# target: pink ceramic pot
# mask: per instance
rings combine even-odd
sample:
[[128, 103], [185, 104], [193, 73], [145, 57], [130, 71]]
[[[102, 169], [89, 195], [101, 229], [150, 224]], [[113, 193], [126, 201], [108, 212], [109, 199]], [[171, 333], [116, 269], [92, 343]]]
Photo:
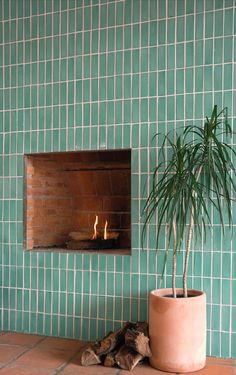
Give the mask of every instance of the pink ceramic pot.
[[[149, 327], [150, 343], [152, 354], [150, 361], [151, 366], [160, 370], [172, 372], [191, 372], [200, 370], [205, 366], [206, 356], [206, 296], [204, 292], [193, 290], [188, 290], [189, 298], [172, 298], [172, 289], [161, 289], [152, 291], [149, 296]], [[177, 294], [181, 294], [183, 289], [177, 289]]]

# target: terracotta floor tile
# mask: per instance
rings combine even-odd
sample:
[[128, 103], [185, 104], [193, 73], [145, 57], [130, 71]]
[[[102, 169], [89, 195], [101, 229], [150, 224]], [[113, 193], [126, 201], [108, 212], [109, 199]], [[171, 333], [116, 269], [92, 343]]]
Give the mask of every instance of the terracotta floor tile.
[[[236, 366], [235, 368], [230, 366], [224, 366], [212, 365], [208, 365], [203, 369], [199, 371], [193, 372], [192, 371], [191, 375], [236, 375]], [[181, 374], [179, 375], [187, 375], [185, 374], [179, 373]]]
[[55, 373], [54, 369], [48, 370], [50, 369], [45, 369], [26, 367], [22, 366], [13, 364], [13, 365], [6, 367], [0, 370], [1, 375], [52, 375]]
[[[86, 366], [80, 366], [79, 362], [79, 358], [77, 355], [65, 368], [62, 373], [62, 374], [66, 375], [75, 374], [76, 372], [80, 375], [107, 375], [120, 375], [131, 374], [130, 371], [121, 370], [121, 369], [117, 367], [115, 368], [109, 368], [101, 365], [84, 367]], [[132, 374], [137, 375], [167, 375], [170, 373], [164, 372], [162, 372], [152, 368], [147, 364], [141, 364], [143, 365], [138, 365], [132, 372]]]
[[65, 350], [70, 351], [76, 351], [80, 349], [80, 347], [84, 345], [84, 342], [77, 340], [64, 339], [60, 339], [52, 337], [47, 337], [46, 339], [39, 343], [38, 347], [45, 348], [49, 348]]
[[232, 359], [228, 359], [212, 357], [208, 357], [206, 362], [207, 364], [224, 365], [236, 365], [236, 360]]
[[36, 347], [29, 351], [19, 358], [16, 362], [16, 364], [30, 367], [49, 368], [53, 368], [55, 369], [60, 367], [66, 363], [73, 357], [74, 353], [74, 352], [60, 350], [58, 349], [50, 349], [38, 348]]
[[26, 350], [26, 348], [12, 345], [6, 345], [0, 344], [0, 363], [6, 363], [14, 359]]
[[39, 342], [44, 338], [43, 336], [26, 334], [18, 333], [5, 333], [4, 335], [0, 336], [0, 344], [8, 344], [19, 345], [29, 347], [33, 346]]
[[69, 364], [65, 367], [65, 369], [59, 374], [68, 375], [76, 374], [81, 375], [120, 375], [120, 369], [116, 368], [108, 368], [100, 365], [88, 366], [89, 367], [81, 366], [80, 365], [73, 362]]
[[[153, 368], [147, 364], [140, 364], [142, 365], [137, 365], [133, 371], [132, 370], [133, 375], [167, 375], [169, 374], [174, 375], [173, 373], [165, 372], [158, 370]], [[121, 375], [126, 375], [130, 374], [130, 371], [123, 370], [118, 374]]]

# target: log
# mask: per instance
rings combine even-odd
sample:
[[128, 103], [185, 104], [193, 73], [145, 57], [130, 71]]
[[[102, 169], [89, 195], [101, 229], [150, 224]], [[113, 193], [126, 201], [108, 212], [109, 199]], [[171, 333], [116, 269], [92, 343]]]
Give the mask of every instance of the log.
[[[88, 241], [92, 239], [93, 234], [92, 230], [91, 232], [85, 231], [73, 231], [68, 234], [69, 240], [80, 241]], [[120, 233], [116, 231], [107, 231], [107, 238], [110, 239], [117, 240], [119, 237]], [[101, 234], [98, 231], [98, 239], [101, 240], [103, 239]]]
[[95, 349], [97, 355], [105, 355], [111, 352], [118, 346], [120, 346], [122, 341], [124, 342], [124, 334], [122, 338], [122, 329], [119, 330], [115, 332], [111, 332], [107, 335], [99, 342], [99, 346]]
[[67, 249], [76, 250], [96, 250], [111, 249], [119, 247], [119, 242], [120, 241], [111, 239], [105, 240], [98, 239], [96, 240], [78, 240], [80, 241], [74, 240], [70, 240], [66, 242]]
[[77, 241], [90, 240], [92, 237], [92, 231], [90, 232], [86, 232], [80, 231], [82, 232], [78, 231], [80, 232], [75, 231], [77, 232], [70, 232], [69, 235], [69, 239]]
[[128, 322], [126, 322], [123, 327], [114, 332], [109, 332], [96, 346], [95, 351], [97, 355], [105, 355], [111, 352], [115, 349], [117, 349], [125, 343], [125, 335], [128, 329], [134, 328], [136, 326], [132, 323]]
[[107, 354], [104, 360], [103, 365], [106, 367], [114, 367], [116, 364], [115, 355], [117, 354], [117, 350], [115, 350]]
[[145, 322], [137, 322], [135, 325], [135, 329], [140, 332], [143, 332], [145, 336], [149, 337], [148, 330], [148, 323], [144, 321]]
[[151, 352], [149, 344], [149, 338], [143, 332], [136, 330], [128, 329], [125, 335], [125, 344], [140, 354], [144, 357], [151, 357]]
[[99, 364], [101, 363], [101, 359], [100, 359], [95, 352], [93, 347], [91, 346], [87, 346], [89, 347], [82, 347], [79, 353], [79, 361], [82, 366], [87, 366]]
[[137, 364], [144, 358], [140, 353], [138, 353], [128, 346], [127, 345], [123, 345], [115, 356], [116, 363], [120, 366], [119, 367], [125, 370], [132, 371]]
[[108, 241], [109, 239], [118, 240], [120, 234], [118, 233], [120, 232], [112, 231], [108, 231], [107, 233]]

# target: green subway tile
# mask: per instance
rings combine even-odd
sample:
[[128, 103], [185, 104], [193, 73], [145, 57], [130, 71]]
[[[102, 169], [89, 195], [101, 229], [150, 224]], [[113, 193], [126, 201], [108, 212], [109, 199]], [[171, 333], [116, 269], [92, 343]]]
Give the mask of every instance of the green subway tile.
[[[135, 24], [135, 22], [139, 22], [140, 20], [140, 11], [141, 9], [140, 4], [140, 0], [136, 0], [135, 2], [135, 6], [132, 7], [132, 20]], [[143, 7], [143, 2], [141, 2], [141, 6]]]
[[203, 28], [204, 22], [203, 13], [201, 13], [196, 15], [196, 20], [195, 25], [196, 23], [195, 30], [195, 38], [198, 40], [203, 38]]
[[[124, 48], [126, 49], [131, 48], [131, 26], [126, 26], [124, 29]], [[111, 35], [111, 43], [109, 43], [109, 47], [112, 51], [113, 48], [114, 42], [114, 37], [112, 33], [110, 34], [109, 32], [109, 35]], [[113, 46], [112, 44], [113, 42]]]
[[175, 15], [175, 2], [174, 2], [170, 0], [168, 2], [168, 9], [167, 11], [168, 17], [174, 17]]
[[175, 65], [175, 46], [171, 45], [167, 47], [167, 55], [168, 57], [167, 61], [168, 69], [173, 69]]
[[165, 18], [166, 16], [166, 5], [165, 1], [161, 1], [159, 2], [158, 3], [158, 18]]
[[179, 42], [183, 42], [184, 40], [184, 17], [183, 19], [182, 17], [178, 19], [177, 24], [177, 41]]
[[224, 62], [231, 62], [233, 58], [232, 53], [231, 46], [233, 45], [233, 41], [232, 37], [228, 37], [224, 38]]
[[98, 51], [98, 33], [97, 31], [93, 31], [92, 34], [92, 52], [95, 53]]
[[222, 316], [221, 319], [221, 323], [222, 321], [221, 326], [222, 330], [228, 332], [230, 331], [230, 307], [226, 306], [222, 306], [221, 311]]
[[[150, 23], [150, 31], [149, 42], [150, 46], [156, 46], [157, 44], [158, 35], [157, 30], [157, 22], [155, 21], [151, 22]], [[151, 53], [151, 50], [150, 51]]]
[[223, 34], [223, 11], [217, 11], [217, 13], [216, 11], [214, 15], [215, 17], [215, 27], [214, 34], [217, 38], [217, 36], [222, 36]]
[[187, 43], [186, 44], [186, 66], [192, 66], [194, 63], [194, 47], [193, 42], [189, 42]]
[[227, 64], [226, 66], [225, 64], [224, 71], [224, 84], [223, 88], [226, 89], [232, 89], [232, 66], [231, 64]]
[[220, 332], [216, 331], [212, 331], [214, 332], [211, 332], [211, 355], [216, 356], [218, 352], [218, 348], [220, 347]]
[[205, 41], [205, 64], [212, 64], [213, 62], [213, 55], [214, 57], [213, 50], [213, 40], [211, 39]]
[[161, 70], [165, 69], [166, 63], [166, 47], [158, 47], [158, 69]]
[[209, 67], [205, 66], [204, 69], [204, 74], [203, 72], [204, 80], [204, 89], [208, 91], [212, 89], [212, 67]]
[[148, 95], [152, 97], [152, 96], [156, 96], [157, 94], [157, 74], [155, 73], [150, 73], [149, 76], [149, 91]]
[[[158, 22], [158, 44], [160, 45], [165, 43], [166, 41], [166, 21], [163, 20]], [[179, 42], [179, 39], [178, 40]]]
[[[140, 44], [141, 40], [141, 33], [140, 26], [135, 24], [134, 26], [133, 24], [133, 30], [132, 47], [134, 48], [138, 48]], [[122, 47], [122, 32], [121, 28], [118, 28], [119, 35], [116, 31], [116, 47], [117, 49], [121, 49]]]
[[[191, 15], [186, 17], [186, 40], [193, 40], [194, 38], [194, 16]], [[192, 13], [191, 11], [190, 13]], [[191, 4], [191, 1], [190, 2]]]
[[175, 39], [175, 20], [173, 19], [169, 19], [167, 23], [167, 42], [170, 43], [174, 43]]
[[213, 12], [208, 12], [207, 14], [206, 12], [205, 19], [205, 37], [208, 38], [212, 37], [213, 35]]
[[224, 35], [232, 35], [233, 31], [233, 13], [231, 9], [227, 9], [226, 11], [225, 9], [224, 16]]

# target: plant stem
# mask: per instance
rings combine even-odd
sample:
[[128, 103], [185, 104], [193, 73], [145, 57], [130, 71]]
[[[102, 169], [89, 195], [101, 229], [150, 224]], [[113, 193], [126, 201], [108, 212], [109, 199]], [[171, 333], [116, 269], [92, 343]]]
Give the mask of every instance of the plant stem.
[[[188, 233], [186, 248], [186, 252], [184, 268], [183, 279], [183, 290], [184, 298], [186, 298], [188, 297], [187, 288], [187, 276], [189, 257], [190, 249], [192, 237], [193, 228], [194, 226], [194, 222], [193, 207], [192, 207], [190, 215], [190, 223]], [[202, 165], [201, 165], [197, 172], [196, 182], [198, 182], [202, 169]], [[197, 193], [193, 194], [196, 195], [196, 194]]]
[[172, 265], [172, 288], [173, 298], [176, 298], [176, 224], [174, 220], [173, 225], [173, 248]]
[[186, 251], [185, 262], [184, 266], [183, 281], [183, 290], [184, 298], [186, 298], [188, 297], [187, 290], [187, 274], [189, 258], [190, 248], [192, 236], [193, 229], [194, 223], [193, 214], [191, 210], [191, 212], [190, 223], [189, 228], [187, 240]]

